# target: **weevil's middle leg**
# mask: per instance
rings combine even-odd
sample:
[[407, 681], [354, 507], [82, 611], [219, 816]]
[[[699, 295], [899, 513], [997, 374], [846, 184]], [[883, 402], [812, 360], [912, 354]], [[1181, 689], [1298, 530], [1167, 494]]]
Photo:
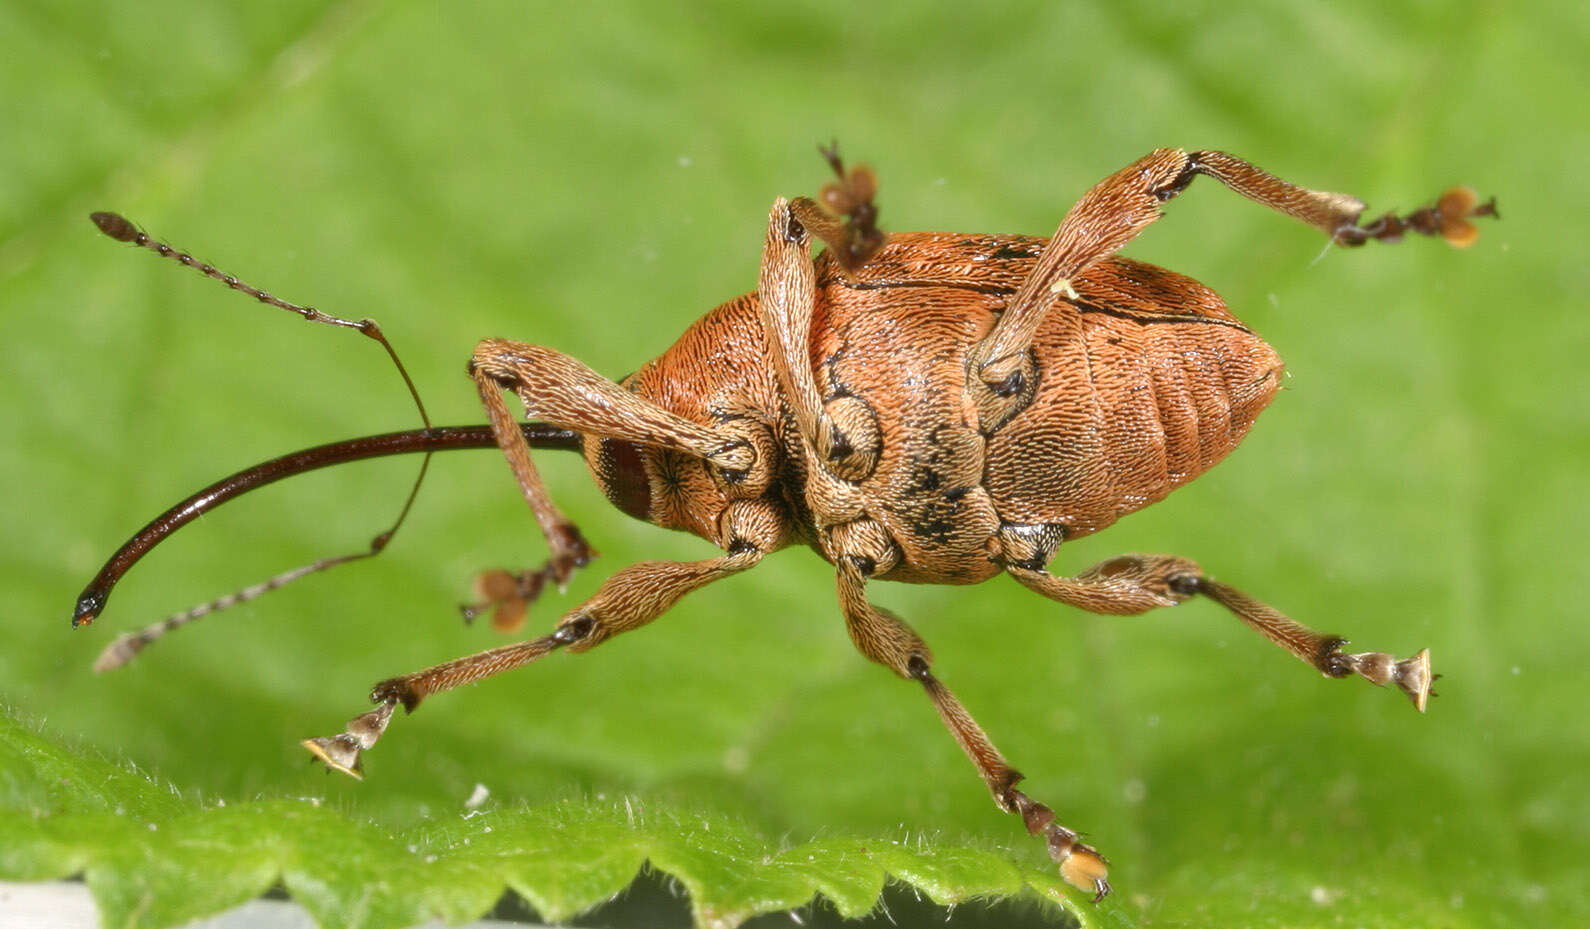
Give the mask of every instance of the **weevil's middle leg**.
[[1042, 836], [1065, 881], [1093, 894], [1096, 903], [1111, 891], [1105, 859], [1091, 846], [1081, 841], [1079, 834], [1057, 822], [1054, 811], [1015, 788], [1023, 776], [1006, 761], [983, 730], [948, 688], [931, 673], [932, 654], [921, 638], [901, 618], [868, 602], [865, 591], [868, 577], [888, 572], [901, 557], [898, 549], [877, 524], [865, 519], [834, 527], [829, 544], [837, 570], [838, 595], [852, 641], [862, 654], [905, 678], [920, 682], [943, 722], [981, 775], [1000, 809], [1020, 815], [1029, 834]]
[[[1005, 570], [1023, 585], [1050, 598], [1097, 614], [1134, 615], [1162, 606], [1174, 606], [1200, 593], [1226, 607], [1246, 624], [1326, 676], [1338, 679], [1356, 674], [1378, 685], [1395, 683], [1422, 713], [1426, 709], [1432, 681], [1428, 648], [1402, 661], [1382, 652], [1343, 653], [1346, 638], [1318, 633], [1229, 585], [1208, 578], [1195, 562], [1177, 556], [1129, 554], [1107, 560], [1071, 578], [1050, 574], [1040, 566], [1047, 559], [1041, 555], [1023, 563], [1008, 563]], [[1016, 552], [1031, 539], [1006, 535], [1007, 552]]]
[[1108, 879], [1108, 863], [1096, 849], [1081, 841], [1079, 834], [1057, 822], [1055, 813], [1046, 805], [1033, 799], [1015, 787], [1023, 776], [1008, 764], [993, 745], [986, 734], [949, 690], [930, 671], [925, 659], [913, 658], [910, 669], [911, 676], [922, 683], [938, 714], [967, 755], [977, 766], [1000, 808], [1007, 812], [1019, 814], [1029, 834], [1043, 836], [1051, 859], [1058, 863], [1062, 877], [1073, 886], [1092, 893], [1095, 904], [1111, 892]]

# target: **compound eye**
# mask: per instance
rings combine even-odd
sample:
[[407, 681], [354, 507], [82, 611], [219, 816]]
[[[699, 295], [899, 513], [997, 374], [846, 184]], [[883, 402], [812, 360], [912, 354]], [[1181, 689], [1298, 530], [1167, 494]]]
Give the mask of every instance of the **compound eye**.
[[631, 517], [644, 521], [649, 521], [652, 493], [642, 450], [637, 444], [619, 439], [605, 438], [601, 440], [594, 470], [598, 482], [605, 495], [614, 506]]

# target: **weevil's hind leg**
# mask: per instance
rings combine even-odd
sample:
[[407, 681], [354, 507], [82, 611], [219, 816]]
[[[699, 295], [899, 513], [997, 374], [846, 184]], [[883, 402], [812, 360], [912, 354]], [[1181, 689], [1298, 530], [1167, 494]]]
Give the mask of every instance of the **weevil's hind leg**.
[[642, 562], [623, 569], [611, 576], [591, 599], [562, 617], [553, 633], [531, 640], [495, 648], [376, 683], [369, 698], [377, 707], [351, 719], [346, 731], [330, 737], [306, 739], [301, 744], [331, 769], [356, 777], [362, 777], [361, 755], [382, 736], [397, 704], [412, 712], [426, 697], [524, 666], [566, 646], [570, 652], [583, 652], [619, 634], [644, 626], [672, 607], [683, 596], [707, 584], [751, 568], [769, 552], [785, 545], [789, 535], [789, 524], [782, 507], [765, 499], [731, 501], [720, 518], [724, 556], [693, 562]]
[[1001, 535], [1008, 554], [1025, 554], [1006, 563], [1006, 571], [1025, 586], [1049, 598], [1095, 613], [1132, 616], [1161, 606], [1174, 606], [1200, 593], [1226, 607], [1246, 624], [1329, 678], [1340, 678], [1356, 674], [1378, 685], [1395, 683], [1422, 713], [1427, 706], [1432, 680], [1428, 648], [1402, 661], [1382, 652], [1342, 653], [1346, 638], [1318, 633], [1231, 586], [1209, 579], [1193, 560], [1162, 554], [1128, 554], [1109, 559], [1071, 578], [1053, 575], [1042, 568], [1049, 555], [1022, 549], [1034, 540], [1006, 533]]
[[1023, 776], [1003, 758], [988, 736], [948, 688], [931, 673], [932, 653], [922, 639], [899, 617], [870, 603], [866, 597], [867, 578], [890, 571], [900, 557], [899, 550], [880, 525], [870, 520], [860, 520], [833, 528], [830, 547], [836, 567], [838, 595], [851, 639], [862, 654], [907, 679], [921, 682], [937, 713], [984, 780], [999, 808], [1019, 815], [1030, 834], [1043, 836], [1049, 853], [1067, 882], [1094, 895], [1095, 903], [1110, 892], [1107, 863], [1097, 850], [1081, 841], [1079, 834], [1057, 822], [1053, 810], [1015, 788]]
[[1161, 216], [1161, 205], [1181, 193], [1198, 174], [1210, 176], [1247, 198], [1317, 228], [1338, 244], [1357, 245], [1373, 238], [1393, 242], [1409, 231], [1442, 236], [1459, 247], [1471, 243], [1477, 234], [1468, 218], [1497, 214], [1494, 201], [1479, 205], [1472, 191], [1462, 188], [1449, 191], [1435, 204], [1400, 218], [1390, 214], [1366, 226], [1357, 225], [1365, 203], [1350, 195], [1310, 190], [1283, 180], [1224, 152], [1159, 149], [1099, 182], [1072, 206], [992, 331], [972, 350], [969, 383], [985, 432], [991, 432], [1028, 399], [1034, 373], [1028, 350], [1042, 320], [1056, 299], [1077, 299], [1074, 282], [1096, 263], [1114, 254]]
[[1322, 635], [1295, 621], [1268, 605], [1231, 586], [1200, 575], [1177, 579], [1185, 589], [1205, 595], [1224, 606], [1249, 626], [1329, 677], [1342, 678], [1355, 673], [1378, 686], [1393, 683], [1408, 696], [1418, 713], [1426, 710], [1433, 680], [1429, 648], [1424, 648], [1411, 657], [1400, 660], [1385, 652], [1344, 653], [1341, 649], [1349, 640], [1339, 636]]
[[887, 236], [877, 225], [878, 209], [874, 202], [877, 189], [876, 175], [868, 165], [855, 165], [846, 171], [835, 142], [818, 150], [839, 180], [822, 187], [818, 200], [802, 197], [793, 199], [790, 205], [795, 217], [826, 245], [846, 272], [852, 272], [867, 262], [886, 242]]

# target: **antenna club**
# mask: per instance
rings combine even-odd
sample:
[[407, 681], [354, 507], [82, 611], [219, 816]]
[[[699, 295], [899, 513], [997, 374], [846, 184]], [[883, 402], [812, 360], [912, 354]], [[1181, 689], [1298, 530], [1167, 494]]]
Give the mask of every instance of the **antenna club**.
[[117, 213], [104, 211], [90, 213], [90, 219], [101, 232], [114, 239], [124, 242], [133, 242], [139, 234], [137, 229], [129, 220]]

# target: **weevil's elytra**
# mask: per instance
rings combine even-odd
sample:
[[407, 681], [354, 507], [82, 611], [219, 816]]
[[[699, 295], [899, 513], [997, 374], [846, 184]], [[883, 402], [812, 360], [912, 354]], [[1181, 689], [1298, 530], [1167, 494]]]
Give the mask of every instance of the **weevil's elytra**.
[[[1200, 174], [1349, 246], [1421, 232], [1466, 247], [1478, 235], [1470, 219], [1497, 211], [1462, 188], [1426, 208], [1360, 225], [1360, 200], [1296, 187], [1228, 154], [1159, 149], [1098, 183], [1071, 208], [1052, 237], [883, 232], [877, 225], [876, 178], [865, 166], [846, 169], [835, 147], [821, 150], [838, 178], [814, 199], [776, 200], [769, 215], [757, 291], [726, 302], [697, 320], [666, 352], [617, 384], [551, 348], [501, 339], [480, 341], [468, 365], [490, 425], [423, 429], [319, 446], [240, 472], [169, 510], [123, 546], [79, 598], [73, 624], [92, 622], [117, 581], [149, 548], [196, 516], [249, 489], [302, 471], [376, 455], [498, 446], [552, 552], [545, 565], [521, 572], [486, 571], [465, 618], [490, 608], [498, 628], [514, 628], [549, 582], [560, 586], [598, 554], [547, 495], [530, 449], [578, 449], [608, 501], [629, 516], [711, 540], [724, 554], [692, 563], [644, 562], [621, 569], [547, 634], [382, 681], [370, 693], [376, 708], [352, 719], [343, 734], [303, 742], [328, 767], [356, 776], [399, 704], [412, 711], [429, 695], [525, 665], [561, 648], [580, 653], [658, 617], [692, 589], [753, 567], [768, 553], [792, 544], [808, 545], [834, 566], [839, 605], [851, 640], [864, 656], [919, 684], [1004, 811], [1044, 841], [1065, 880], [1101, 899], [1110, 889], [1104, 857], [1017, 787], [1021, 777], [932, 669], [932, 650], [902, 619], [868, 601], [866, 585], [875, 580], [971, 585], [1004, 572], [1045, 597], [1097, 613], [1130, 615], [1204, 595], [1327, 677], [1360, 676], [1378, 685], [1395, 683], [1423, 712], [1432, 680], [1428, 649], [1400, 661], [1383, 652], [1344, 653], [1342, 637], [1321, 635], [1176, 556], [1129, 553], [1067, 577], [1046, 570], [1062, 542], [1103, 529], [1211, 468], [1238, 444], [1276, 393], [1282, 362], [1212, 291], [1188, 277], [1116, 254]], [[96, 667], [116, 668], [170, 629], [320, 570], [380, 552], [402, 521], [402, 516], [363, 552], [325, 559], [187, 611], [113, 643]], [[92, 217], [105, 234], [176, 259], [274, 306], [375, 338], [398, 360], [374, 322], [342, 320], [271, 297], [149, 238], [115, 213]], [[516, 422], [503, 391], [516, 394], [534, 423]]]

